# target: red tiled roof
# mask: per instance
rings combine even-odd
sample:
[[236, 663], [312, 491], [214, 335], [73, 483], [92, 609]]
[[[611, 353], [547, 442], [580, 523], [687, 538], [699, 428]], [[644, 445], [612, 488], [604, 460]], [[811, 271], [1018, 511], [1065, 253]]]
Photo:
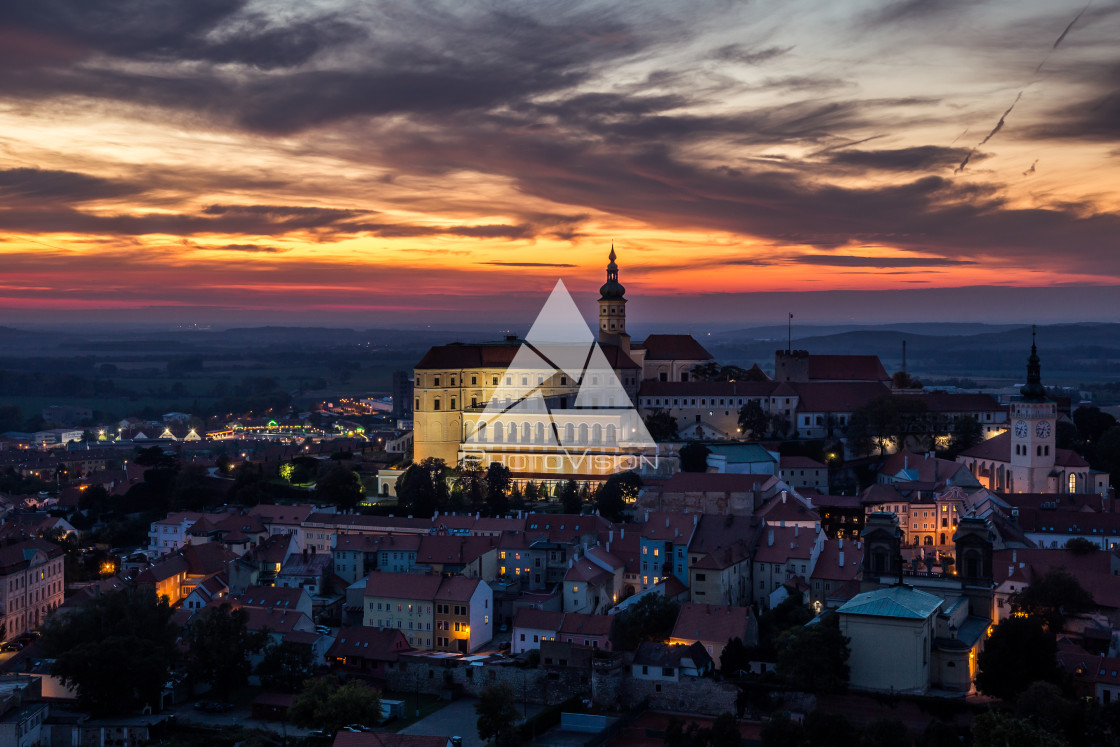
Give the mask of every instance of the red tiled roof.
[[1012, 434], [1008, 431], [988, 439], [960, 453], [959, 457], [1005, 462], [1010, 462]]
[[661, 487], [662, 494], [673, 493], [698, 492], [718, 493], [747, 492], [760, 487], [770, 478], [766, 475], [760, 475], [725, 473], [711, 473], [679, 472], [670, 477]]
[[368, 576], [364, 596], [400, 599], [432, 600], [439, 589], [441, 577], [433, 575], [423, 575], [387, 572], [373, 572]]
[[564, 578], [565, 582], [577, 582], [600, 583], [606, 580], [608, 574], [604, 569], [584, 558], [580, 558], [573, 562], [572, 566], [566, 571]]
[[521, 628], [554, 631], [558, 630], [563, 621], [564, 613], [556, 611], [539, 609], [532, 607], [523, 607], [517, 609], [514, 616], [513, 624], [514, 628]]
[[235, 600], [240, 606], [247, 607], [270, 608], [295, 609], [306, 592], [302, 589], [271, 586], [254, 586], [247, 586], [245, 593]]
[[646, 350], [646, 360], [694, 360], [699, 361], [712, 360], [714, 356], [689, 334], [651, 334], [642, 342], [641, 347]]
[[[454, 343], [430, 348], [414, 368], [418, 370], [449, 370], [491, 368], [505, 368], [511, 365], [521, 347], [523, 340], [489, 343]], [[601, 345], [600, 347], [609, 365], [616, 369], [631, 369], [639, 367], [615, 345]]]
[[615, 618], [607, 615], [597, 615], [581, 613], [566, 613], [557, 632], [565, 634], [592, 636], [609, 636]]
[[685, 514], [665, 512], [649, 512], [647, 520], [642, 524], [641, 535], [644, 539], [656, 541], [669, 541], [679, 544], [687, 543], [691, 537], [699, 518], [699, 514]]
[[442, 579], [433, 599], [449, 601], [469, 602], [483, 581], [479, 579], [460, 576], [454, 576]]
[[[847, 581], [856, 579], [859, 574], [863, 556], [862, 543], [835, 539], [825, 539], [822, 548], [811, 576], [814, 579]], [[843, 565], [839, 564], [841, 551], [843, 555]]]
[[1064, 549], [1018, 549], [996, 551], [993, 555], [993, 575], [998, 586], [1021, 568], [1030, 579], [1043, 575], [1052, 568], [1063, 568], [1075, 576], [1081, 585], [1092, 594], [1095, 603], [1100, 606], [1113, 609], [1120, 608], [1120, 584], [1111, 572], [1111, 552], [1099, 551], [1080, 555]]
[[683, 382], [650, 380], [641, 382], [639, 395], [643, 397], [690, 397], [701, 396], [762, 398], [770, 396], [779, 385], [771, 381], [758, 382], [692, 381]]
[[488, 552], [496, 548], [496, 538], [490, 537], [424, 535], [420, 539], [416, 554], [416, 563], [469, 564]]
[[900, 394], [895, 396], [910, 398], [923, 403], [929, 412], [940, 413], [1004, 412], [1007, 408], [990, 395], [981, 393], [960, 393], [938, 392], [934, 391], [917, 394]]
[[382, 661], [397, 661], [400, 652], [411, 650], [406, 637], [400, 630], [394, 629], [359, 626], [340, 628], [334, 642], [326, 653], [327, 658], [350, 657], [357, 657]]
[[850, 413], [879, 398], [889, 394], [889, 389], [881, 383], [854, 380], [856, 381], [797, 383], [790, 384], [799, 399], [797, 407], [798, 411], [804, 413]]
[[725, 643], [733, 637], [747, 643], [750, 611], [747, 607], [686, 603], [681, 605], [679, 614], [671, 634], [672, 639], [707, 642]]
[[890, 377], [877, 356], [869, 355], [809, 355], [808, 376], [812, 380], [867, 382], [882, 382], [889, 381]]
[[[809, 559], [815, 539], [815, 533], [810, 529], [795, 527], [767, 527], [762, 530], [753, 562], [784, 563], [791, 559]], [[773, 544], [770, 543], [771, 532], [773, 536]]]
[[825, 465], [809, 457], [796, 455], [781, 456], [780, 461], [780, 469], [827, 469]]

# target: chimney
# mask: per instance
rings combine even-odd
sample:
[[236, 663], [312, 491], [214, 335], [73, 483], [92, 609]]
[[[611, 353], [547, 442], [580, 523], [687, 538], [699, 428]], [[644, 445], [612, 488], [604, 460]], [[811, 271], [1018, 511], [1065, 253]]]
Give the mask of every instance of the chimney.
[[798, 535], [799, 529], [799, 525], [795, 524], [793, 528], [794, 528], [794, 537], [796, 538]]
[[838, 555], [839, 561], [839, 567], [843, 568], [844, 566], [844, 554], [843, 550], [841, 550]]
[[625, 529], [623, 525], [621, 528], [620, 526], [620, 540], [624, 539]]
[[787, 491], [782, 489], [781, 494], [781, 501], [783, 504], [786, 503], [787, 495]]
[[908, 467], [908, 455], [904, 455], [904, 470], [909, 468]]
[[773, 546], [774, 542], [774, 530], [770, 528], [768, 535], [768, 546]]
[[613, 538], [614, 530], [610, 529], [609, 531], [608, 529], [608, 547]]

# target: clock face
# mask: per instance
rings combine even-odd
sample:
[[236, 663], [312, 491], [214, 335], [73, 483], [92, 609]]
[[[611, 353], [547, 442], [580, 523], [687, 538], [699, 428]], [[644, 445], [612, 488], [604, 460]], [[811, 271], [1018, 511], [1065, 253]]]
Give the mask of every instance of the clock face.
[[1025, 438], [1029, 432], [1028, 424], [1023, 420], [1017, 420], [1014, 425], [1014, 431], [1016, 436], [1020, 438]]
[[1048, 438], [1051, 432], [1051, 427], [1049, 422], [1045, 421], [1041, 421], [1036, 424], [1036, 435], [1040, 438]]

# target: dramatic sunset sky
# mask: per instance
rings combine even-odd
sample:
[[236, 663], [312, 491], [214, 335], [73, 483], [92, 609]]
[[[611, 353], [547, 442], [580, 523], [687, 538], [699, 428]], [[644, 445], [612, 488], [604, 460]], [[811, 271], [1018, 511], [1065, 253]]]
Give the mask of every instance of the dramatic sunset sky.
[[636, 321], [783, 323], [787, 309], [820, 321], [1120, 319], [1120, 3], [964, 0], [679, 2], [332, 2], [328, 0], [9, 0], [0, 9], [0, 323], [75, 321], [339, 323], [362, 326], [530, 319], [559, 276], [589, 308], [613, 240]]

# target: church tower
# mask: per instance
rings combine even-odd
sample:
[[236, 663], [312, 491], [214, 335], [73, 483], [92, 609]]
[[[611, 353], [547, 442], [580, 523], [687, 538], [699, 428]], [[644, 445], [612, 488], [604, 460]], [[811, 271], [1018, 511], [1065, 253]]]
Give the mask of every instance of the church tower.
[[1040, 364], [1035, 339], [1035, 333], [1032, 328], [1032, 346], [1027, 368], [1027, 383], [1020, 389], [1021, 398], [1010, 405], [1011, 434], [1011, 477], [1010, 492], [1027, 493], [1053, 492], [1050, 482], [1056, 459], [1056, 447], [1055, 432], [1057, 415], [1056, 404], [1048, 399], [1041, 381]]
[[607, 282], [600, 288], [601, 296], [598, 302], [599, 308], [599, 327], [598, 340], [601, 345], [617, 345], [629, 356], [630, 350], [630, 337], [626, 331], [625, 289], [618, 281], [618, 267], [616, 263], [617, 256], [612, 245], [607, 268]]

